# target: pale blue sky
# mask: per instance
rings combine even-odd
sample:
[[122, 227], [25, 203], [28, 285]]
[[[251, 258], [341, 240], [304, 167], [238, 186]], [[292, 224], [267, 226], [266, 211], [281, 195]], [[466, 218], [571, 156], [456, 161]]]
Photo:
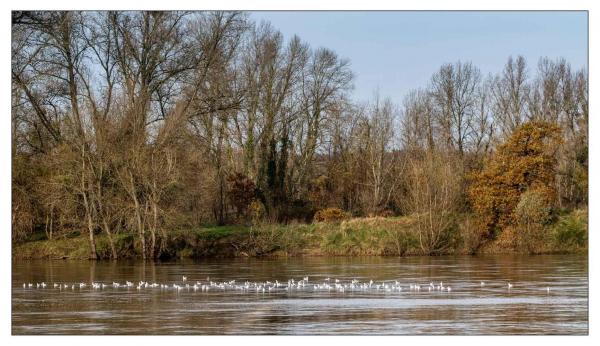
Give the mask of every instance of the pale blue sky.
[[587, 67], [588, 12], [418, 12], [375, 11], [369, 12], [271, 11], [267, 12], [252, 12], [250, 17], [258, 21], [268, 19], [288, 40], [294, 33], [313, 47], [325, 47], [333, 49], [341, 56], [350, 59], [355, 78], [354, 96], [359, 100], [369, 100], [378, 87], [381, 96], [389, 96], [398, 104], [409, 89], [426, 86], [432, 74], [444, 63], [460, 60], [471, 61], [482, 70], [483, 74], [499, 72], [510, 55], [522, 55], [526, 57], [531, 75], [535, 72], [538, 60], [542, 55], [552, 58], [564, 57], [576, 69]]

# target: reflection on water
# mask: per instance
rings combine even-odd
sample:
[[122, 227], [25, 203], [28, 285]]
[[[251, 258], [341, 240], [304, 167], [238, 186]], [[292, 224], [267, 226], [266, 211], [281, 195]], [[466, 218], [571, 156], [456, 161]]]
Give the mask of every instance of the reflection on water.
[[[588, 334], [588, 269], [586, 256], [574, 255], [524, 256], [504, 255], [478, 257], [411, 257], [407, 258], [377, 257], [356, 258], [334, 257], [275, 259], [244, 259], [157, 263], [129, 262], [44, 261], [12, 262], [12, 334]], [[397, 280], [408, 288], [409, 283], [428, 284], [441, 281], [452, 287], [452, 292], [418, 291], [386, 292], [382, 290], [336, 292], [304, 290], [268, 292], [218, 291], [203, 292], [151, 289], [114, 289], [94, 290], [90, 288], [61, 290], [52, 288], [52, 283], [103, 282], [147, 281], [172, 284], [181, 282], [183, 274], [188, 277], [188, 281], [207, 280], [267, 281], [309, 278], [311, 282], [323, 282], [324, 278], [367, 281]], [[22, 284], [44, 282], [50, 284], [44, 289], [23, 289]], [[508, 291], [507, 282], [513, 283], [515, 287]]]

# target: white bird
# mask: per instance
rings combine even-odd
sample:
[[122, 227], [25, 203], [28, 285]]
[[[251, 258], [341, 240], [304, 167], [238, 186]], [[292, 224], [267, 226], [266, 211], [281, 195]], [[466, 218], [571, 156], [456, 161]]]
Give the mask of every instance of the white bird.
[[508, 284], [508, 289], [511, 289], [513, 286], [513, 284], [509, 283]]
[[185, 281], [183, 282], [187, 281], [187, 277], [186, 276], [182, 276], [182, 281]]
[[548, 293], [550, 293], [550, 287], [546, 287], [547, 294]]
[[485, 286], [485, 282], [481, 281], [480, 283], [480, 287], [481, 285], [482, 287]]
[[447, 288], [448, 293], [449, 292], [451, 292], [451, 288], [449, 285]]

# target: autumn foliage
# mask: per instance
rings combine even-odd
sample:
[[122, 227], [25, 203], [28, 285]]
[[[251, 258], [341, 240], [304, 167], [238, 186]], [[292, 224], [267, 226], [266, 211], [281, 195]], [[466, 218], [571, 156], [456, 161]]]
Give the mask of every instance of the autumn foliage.
[[319, 222], [338, 222], [348, 218], [350, 216], [345, 212], [338, 208], [328, 208], [317, 211], [314, 216], [314, 221]]
[[519, 203], [523, 194], [529, 191], [535, 191], [537, 196], [542, 196], [546, 204], [551, 204], [555, 199], [555, 174], [556, 158], [555, 151], [560, 142], [560, 129], [555, 125], [544, 122], [528, 122], [517, 128], [504, 144], [500, 145], [497, 151], [485, 165], [483, 169], [472, 176], [472, 184], [469, 190], [469, 197], [473, 207], [482, 225], [487, 231], [488, 237], [492, 238], [500, 231], [515, 222], [515, 209]]

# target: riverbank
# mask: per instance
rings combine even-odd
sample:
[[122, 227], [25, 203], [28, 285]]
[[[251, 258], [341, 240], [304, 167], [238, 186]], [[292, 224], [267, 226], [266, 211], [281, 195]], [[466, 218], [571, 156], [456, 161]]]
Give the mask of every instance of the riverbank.
[[[440, 250], [432, 252], [423, 246], [413, 217], [388, 217], [356, 218], [334, 223], [290, 224], [265, 224], [250, 226], [220, 226], [186, 230], [176, 230], [169, 232], [163, 247], [161, 259], [194, 258], [316, 256], [402, 256], [487, 253], [568, 253], [587, 252], [587, 211], [575, 210], [557, 217], [554, 223], [547, 225], [536, 239], [525, 244], [519, 242], [518, 229], [505, 229], [496, 239], [482, 242], [475, 240], [477, 232], [465, 215], [456, 219], [456, 226], [446, 237], [447, 246]], [[12, 254], [13, 259], [87, 259], [89, 255], [88, 237], [84, 234], [50, 240], [30, 241], [13, 245]], [[122, 233], [116, 236], [115, 243], [119, 258], [139, 258], [139, 244], [133, 234]], [[106, 236], [100, 233], [96, 238], [97, 256], [102, 259], [110, 259], [110, 249]]]

